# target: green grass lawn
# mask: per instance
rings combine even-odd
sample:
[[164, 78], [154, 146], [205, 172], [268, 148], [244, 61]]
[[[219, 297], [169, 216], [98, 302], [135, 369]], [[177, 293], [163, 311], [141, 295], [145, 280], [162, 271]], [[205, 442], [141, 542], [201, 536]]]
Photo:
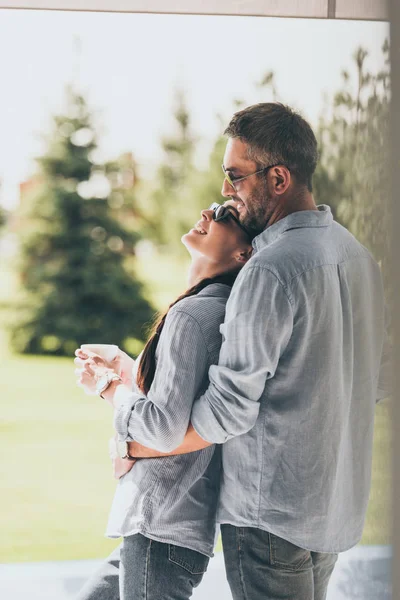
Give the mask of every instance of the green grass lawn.
[[[106, 556], [118, 542], [103, 537], [107, 517], [115, 486], [108, 458], [107, 441], [112, 432], [111, 409], [108, 404], [99, 398], [86, 396], [75, 384], [73, 359], [17, 356], [12, 355], [7, 348], [7, 339], [3, 331], [0, 341], [1, 376], [0, 381], [1, 414], [0, 421], [0, 474], [2, 490], [0, 504], [0, 527], [1, 533], [0, 562], [93, 558]], [[388, 543], [389, 534], [390, 458], [390, 424], [389, 405], [377, 406], [372, 490], [363, 542], [369, 544]], [[180, 265], [173, 265], [168, 269], [158, 269], [164, 274], [147, 278], [149, 290], [158, 306], [164, 306], [173, 299], [176, 289], [183, 289], [185, 280]], [[0, 312], [0, 325], [8, 320], [9, 312], [3, 308]], [[140, 264], [140, 271], [150, 273], [149, 265]]]
[[111, 474], [107, 450], [107, 441], [111, 433], [111, 408], [98, 398], [85, 396], [75, 385], [72, 359], [30, 358], [8, 357], [1, 362], [8, 377], [0, 382], [2, 413], [0, 428], [1, 478], [2, 484], [0, 524], [2, 542], [0, 548], [0, 561], [16, 561], [85, 558], [104, 555], [114, 547], [115, 543], [102, 537], [115, 483]]

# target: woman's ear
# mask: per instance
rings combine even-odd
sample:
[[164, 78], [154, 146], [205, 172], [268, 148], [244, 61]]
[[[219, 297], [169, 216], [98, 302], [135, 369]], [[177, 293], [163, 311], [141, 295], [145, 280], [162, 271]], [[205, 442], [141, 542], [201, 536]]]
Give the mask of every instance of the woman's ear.
[[235, 258], [239, 263], [243, 263], [243, 264], [247, 262], [251, 256], [253, 248], [249, 246], [247, 249], [243, 250], [236, 254]]

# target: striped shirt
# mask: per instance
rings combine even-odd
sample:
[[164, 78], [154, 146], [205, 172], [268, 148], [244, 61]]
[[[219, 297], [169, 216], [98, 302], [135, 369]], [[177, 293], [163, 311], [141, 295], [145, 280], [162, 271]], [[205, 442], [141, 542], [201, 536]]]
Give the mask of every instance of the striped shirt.
[[[224, 318], [226, 302], [230, 292], [230, 286], [217, 283], [209, 285], [196, 295], [183, 299], [169, 310], [156, 352], [157, 367], [154, 380], [147, 397], [134, 385], [131, 397], [115, 409], [114, 426], [121, 440], [135, 440], [144, 445], [166, 452], [173, 450], [184, 439], [189, 423], [194, 398], [204, 392], [208, 385], [208, 368], [217, 362], [222, 338], [218, 329]], [[202, 450], [184, 455], [140, 460], [135, 463], [132, 469], [119, 480], [109, 518], [106, 535], [110, 537], [128, 536], [137, 533], [158, 541], [182, 546], [212, 556], [215, 539], [215, 526], [220, 477], [220, 447], [213, 445]]]

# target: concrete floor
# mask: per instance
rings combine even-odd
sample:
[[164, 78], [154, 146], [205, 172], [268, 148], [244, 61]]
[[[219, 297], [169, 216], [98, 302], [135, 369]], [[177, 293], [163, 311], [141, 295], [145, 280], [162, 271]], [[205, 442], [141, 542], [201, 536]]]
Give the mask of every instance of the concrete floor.
[[[0, 565], [0, 600], [72, 600], [84, 582], [101, 561], [95, 560], [9, 564]], [[391, 600], [390, 578], [391, 548], [386, 546], [359, 546], [340, 555], [330, 582], [327, 600]], [[232, 600], [225, 576], [222, 554], [217, 554], [210, 562], [209, 568], [200, 586], [193, 595], [193, 600]]]

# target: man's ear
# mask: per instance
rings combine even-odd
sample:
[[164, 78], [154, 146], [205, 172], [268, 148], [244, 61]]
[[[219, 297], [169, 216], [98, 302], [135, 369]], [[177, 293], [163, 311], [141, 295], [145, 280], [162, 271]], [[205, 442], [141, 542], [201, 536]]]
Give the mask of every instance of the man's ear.
[[274, 191], [279, 195], [281, 195], [286, 192], [286, 191], [290, 185], [291, 181], [291, 175], [289, 169], [284, 166], [278, 166], [273, 169], [274, 185]]

